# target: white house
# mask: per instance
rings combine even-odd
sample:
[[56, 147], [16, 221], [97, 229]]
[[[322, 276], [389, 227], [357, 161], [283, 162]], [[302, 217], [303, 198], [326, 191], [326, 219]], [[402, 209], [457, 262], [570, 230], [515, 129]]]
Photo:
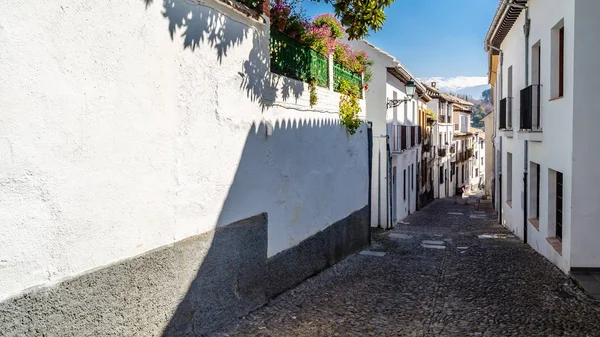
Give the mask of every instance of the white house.
[[[419, 181], [421, 146], [423, 135], [421, 123], [423, 112], [418, 108], [431, 99], [425, 94], [425, 89], [400, 62], [392, 56], [362, 39], [361, 41], [349, 41], [353, 48], [365, 51], [374, 64], [371, 68], [372, 80], [365, 95], [367, 120], [372, 123], [373, 137], [373, 154], [371, 208], [371, 225], [386, 228], [391, 227], [398, 221], [417, 210], [419, 190]], [[407, 84], [410, 80], [413, 84], [413, 97], [407, 97]], [[388, 105], [388, 100], [400, 100], [395, 104]]]
[[484, 190], [486, 181], [485, 168], [485, 153], [486, 155], [485, 142], [486, 135], [484, 131], [479, 130], [478, 135], [478, 139], [474, 149], [474, 170], [472, 182], [473, 187], [479, 190]]
[[[440, 198], [451, 197], [455, 195], [456, 189], [456, 179], [452, 164], [455, 160], [453, 149], [455, 123], [454, 114], [454, 105], [462, 101], [455, 97], [444, 93], [436, 88], [436, 83], [424, 84], [427, 90], [427, 94], [433, 99], [427, 103], [427, 107], [437, 118], [432, 127], [432, 154], [434, 157], [433, 166], [434, 198]], [[469, 126], [467, 121], [465, 127]]]
[[462, 104], [455, 103], [453, 107], [454, 113], [454, 135], [453, 144], [451, 148], [451, 153], [452, 157], [450, 183], [451, 181], [451, 191], [458, 194], [463, 189], [471, 189], [475, 172], [474, 165], [475, 148], [474, 146], [477, 135], [476, 130], [470, 126], [471, 122], [471, 112], [470, 107], [472, 104], [468, 102], [461, 102]]
[[526, 0], [501, 1], [486, 37], [485, 47], [490, 59], [490, 82], [494, 90], [495, 160], [495, 186], [501, 223], [512, 231], [562, 270], [568, 272], [578, 268], [600, 268], [600, 227], [597, 222], [600, 217], [600, 196], [597, 169], [600, 164], [597, 148], [600, 141], [600, 134], [597, 130], [600, 116], [597, 111], [597, 83], [600, 73], [597, 55], [600, 47], [597, 41], [600, 24], [597, 15], [600, 11], [600, 1]]
[[[268, 1], [263, 15], [220, 1], [125, 1], [90, 3], [66, 0], [59, 5], [40, 8], [31, 2], [7, 2], [0, 13], [0, 76], [4, 84], [0, 86], [0, 269], [0, 335], [28, 336], [42, 333], [51, 336], [159, 336], [204, 335], [266, 303], [270, 299], [367, 244], [369, 232], [368, 129], [364, 123], [352, 136], [339, 121], [339, 94], [331, 90], [332, 71], [317, 84], [318, 103], [311, 108], [309, 84], [275, 72], [270, 62], [281, 47], [270, 36]], [[288, 62], [290, 73], [298, 69]]]

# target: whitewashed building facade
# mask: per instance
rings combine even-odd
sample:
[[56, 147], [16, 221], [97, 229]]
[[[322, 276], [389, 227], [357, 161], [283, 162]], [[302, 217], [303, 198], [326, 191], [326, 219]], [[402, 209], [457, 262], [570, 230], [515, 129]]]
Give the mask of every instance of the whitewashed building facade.
[[[493, 142], [495, 133], [494, 126], [494, 115], [493, 111], [485, 116], [482, 120], [484, 124], [485, 136], [484, 142], [485, 154], [484, 153], [485, 158], [484, 165], [485, 182], [484, 195], [487, 197], [494, 198], [495, 194], [493, 193], [494, 189], [494, 149]], [[494, 205], [495, 208], [495, 202]]]
[[368, 132], [365, 123], [351, 136], [339, 120], [339, 95], [326, 83], [317, 88], [318, 103], [311, 107], [308, 83], [272, 73], [268, 0], [262, 15], [222, 1], [191, 2], [182, 0], [89, 3], [66, 0], [59, 5], [40, 8], [29, 2], [8, 2], [0, 13], [0, 76], [7, 85], [0, 85], [0, 222], [0, 336], [51, 336], [160, 336], [205, 335], [260, 306], [276, 295], [368, 244], [369, 227]]
[[600, 135], [597, 131], [600, 115], [597, 111], [597, 82], [600, 75], [597, 58], [599, 46], [597, 41], [600, 23], [596, 16], [600, 11], [600, 1], [526, 0], [501, 1], [485, 40], [485, 49], [489, 52], [490, 68], [490, 83], [493, 87], [495, 138], [495, 197], [501, 223], [566, 273], [577, 268], [600, 268], [600, 227], [597, 222], [600, 217], [600, 196], [596, 169], [600, 164], [597, 147], [600, 142]]
[[[366, 118], [372, 125], [373, 135], [373, 155], [371, 205], [371, 225], [375, 227], [390, 228], [396, 223], [417, 210], [419, 190], [419, 177], [423, 131], [420, 123], [423, 105], [430, 100], [423, 87], [401, 63], [392, 56], [366, 41], [349, 41], [354, 49], [365, 51], [374, 64], [371, 68], [373, 74], [369, 89], [365, 92]], [[415, 82], [416, 89], [414, 97], [407, 97], [406, 83], [411, 80]], [[408, 99], [396, 107], [387, 108], [387, 99]]]
[[432, 148], [431, 152], [434, 157], [432, 168], [433, 175], [432, 179], [434, 184], [433, 188], [434, 198], [442, 198], [454, 196], [456, 181], [452, 174], [452, 164], [454, 157], [452, 152], [454, 139], [454, 104], [459, 101], [454, 97], [444, 93], [437, 89], [435, 83], [424, 84], [427, 90], [427, 94], [433, 99], [427, 103], [427, 107], [437, 118], [433, 124], [431, 137], [432, 143]]

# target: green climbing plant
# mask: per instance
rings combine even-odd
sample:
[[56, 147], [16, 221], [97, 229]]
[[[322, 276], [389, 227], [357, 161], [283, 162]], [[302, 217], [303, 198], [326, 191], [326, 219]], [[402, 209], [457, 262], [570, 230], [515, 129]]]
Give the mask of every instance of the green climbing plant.
[[316, 88], [317, 82], [316, 78], [310, 77], [308, 81], [310, 92], [310, 103], [311, 107], [313, 107], [317, 104], [318, 100], [318, 98]]
[[362, 122], [359, 117], [361, 110], [359, 103], [359, 89], [356, 85], [352, 86], [349, 81], [348, 81], [340, 77], [339, 84], [340, 99], [339, 106], [339, 111], [341, 124], [345, 126], [349, 133], [353, 135], [360, 126]]

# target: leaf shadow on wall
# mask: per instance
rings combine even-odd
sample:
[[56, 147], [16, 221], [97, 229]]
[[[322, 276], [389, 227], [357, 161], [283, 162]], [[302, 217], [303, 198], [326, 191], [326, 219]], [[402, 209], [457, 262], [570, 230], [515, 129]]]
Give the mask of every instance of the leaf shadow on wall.
[[[267, 24], [244, 16], [228, 15], [216, 8], [227, 8], [227, 5], [221, 3], [217, 0], [210, 0], [205, 3], [192, 0], [163, 0], [163, 9], [162, 14], [168, 21], [168, 30], [172, 41], [179, 33], [183, 38], [183, 48], [196, 52], [207, 46], [215, 50], [218, 62], [222, 65], [225, 58], [246, 40], [251, 40], [252, 48], [238, 71], [240, 78], [239, 88], [244, 91], [249, 99], [260, 104], [263, 110], [269, 107], [280, 95], [284, 102], [293, 96], [296, 100], [300, 98], [305, 90], [303, 83], [284, 77], [275, 76], [270, 73], [269, 60], [270, 47]], [[152, 5], [154, 0], [143, 0], [147, 9]], [[281, 93], [276, 89], [281, 85]], [[237, 11], [229, 7], [229, 11]], [[214, 69], [216, 73], [220, 69]]]
[[[240, 159], [218, 217], [214, 234], [210, 242], [196, 244], [199, 248], [190, 250], [192, 254], [182, 254], [173, 267], [173, 273], [188, 269], [190, 264], [199, 264], [194, 280], [184, 280], [175, 275], [175, 283], [190, 285], [163, 332], [163, 336], [203, 336], [225, 328], [233, 328], [239, 318], [267, 303], [269, 299], [294, 286], [309, 276], [333, 264], [332, 253], [319, 248], [309, 249], [312, 254], [289, 260], [292, 265], [278, 269], [268, 265], [267, 250], [274, 240], [271, 235], [287, 242], [291, 237], [308, 237], [311, 224], [303, 216], [298, 217], [297, 208], [316, 204], [317, 209], [306, 209], [301, 212], [310, 212], [323, 222], [328, 213], [326, 200], [330, 195], [319, 195], [318, 191], [335, 191], [348, 182], [332, 168], [339, 164], [339, 157], [334, 156], [328, 151], [319, 151], [325, 141], [348, 137], [347, 133], [336, 119], [302, 120], [283, 120], [276, 122], [269, 136], [265, 123], [253, 124], [248, 131]], [[332, 152], [351, 158], [347, 165], [360, 165], [352, 162], [361, 159], [355, 142], [331, 141]], [[353, 197], [340, 195], [340, 202]], [[358, 142], [365, 140], [357, 137]]]

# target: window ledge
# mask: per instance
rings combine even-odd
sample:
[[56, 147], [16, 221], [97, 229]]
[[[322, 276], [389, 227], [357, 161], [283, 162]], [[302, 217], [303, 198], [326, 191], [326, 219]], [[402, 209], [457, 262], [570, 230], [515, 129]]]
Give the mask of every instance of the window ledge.
[[542, 142], [543, 138], [543, 134], [542, 129], [536, 129], [532, 130], [518, 130], [519, 138], [525, 140], [538, 142]]
[[512, 207], [512, 200], [507, 200], [506, 202], [511, 209]]
[[547, 238], [547, 240], [550, 244], [557, 252], [558, 254], [562, 256], [562, 242], [559, 238], [555, 237], [549, 237], [551, 238]]
[[550, 101], [554, 101], [559, 100], [565, 97], [563, 96], [557, 96], [559, 97], [555, 97], [548, 100]]
[[498, 136], [503, 136], [511, 138], [513, 137], [513, 129], [499, 129]]
[[539, 219], [537, 218], [532, 218], [528, 219], [532, 226], [539, 232]]

